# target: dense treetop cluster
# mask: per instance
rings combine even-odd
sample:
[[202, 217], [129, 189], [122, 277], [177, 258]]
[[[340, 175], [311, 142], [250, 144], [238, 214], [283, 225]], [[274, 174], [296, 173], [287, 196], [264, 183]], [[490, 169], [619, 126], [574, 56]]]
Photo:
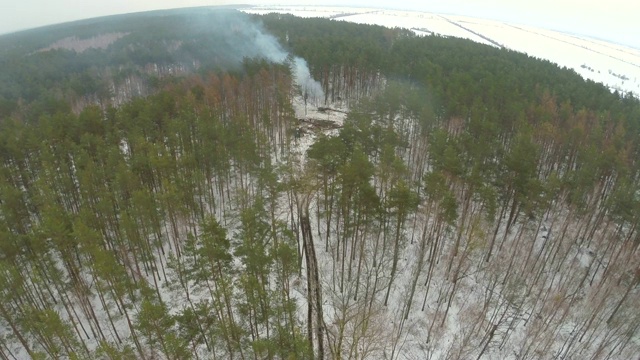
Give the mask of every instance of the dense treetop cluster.
[[[616, 93], [546, 61], [460, 39], [435, 36], [419, 37], [406, 30], [272, 14], [255, 18], [232, 10], [193, 9], [107, 17], [0, 36], [0, 358], [103, 359], [206, 359], [394, 358], [408, 352], [444, 358], [516, 357], [521, 358], [626, 358], [639, 351], [640, 201], [640, 101], [629, 95]], [[307, 153], [300, 155], [300, 125], [291, 103], [300, 93], [291, 77], [290, 63], [272, 64], [256, 50], [239, 49], [237, 44], [255, 36], [247, 28], [270, 31], [288, 52], [306, 59], [325, 96], [312, 101], [350, 109], [344, 125], [333, 133], [319, 130]], [[69, 37], [88, 39], [111, 33], [123, 34], [105, 48], [40, 50]]]

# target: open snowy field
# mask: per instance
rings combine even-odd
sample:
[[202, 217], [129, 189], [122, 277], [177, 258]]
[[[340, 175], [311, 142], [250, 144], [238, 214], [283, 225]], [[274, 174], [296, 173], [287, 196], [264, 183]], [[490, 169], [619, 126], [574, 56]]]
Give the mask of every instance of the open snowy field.
[[465, 38], [484, 44], [511, 49], [554, 62], [560, 66], [572, 69], [585, 78], [604, 84], [611, 89], [621, 92], [631, 92], [640, 97], [640, 50], [585, 37], [553, 31], [488, 20], [451, 15], [443, 15], [423, 12], [340, 7], [304, 6], [269, 6], [243, 9], [242, 11], [253, 14], [280, 13], [287, 13], [302, 17], [323, 17], [352, 22], [410, 29], [421, 35], [438, 34], [445, 36]]

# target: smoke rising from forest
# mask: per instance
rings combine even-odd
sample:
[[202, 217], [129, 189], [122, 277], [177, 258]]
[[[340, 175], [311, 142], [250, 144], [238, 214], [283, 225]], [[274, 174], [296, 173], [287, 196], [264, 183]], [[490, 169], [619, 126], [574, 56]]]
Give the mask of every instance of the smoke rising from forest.
[[273, 62], [280, 63], [290, 62], [290, 66], [295, 83], [306, 98], [313, 99], [324, 99], [324, 94], [321, 84], [312, 77], [306, 60], [297, 56], [292, 56], [289, 52], [285, 51], [276, 38], [265, 30], [262, 26], [251, 19], [248, 15], [239, 12], [225, 13], [226, 19], [215, 24], [222, 31], [234, 33], [230, 41], [235, 42], [232, 44], [227, 44], [237, 53], [228, 55], [234, 57], [238, 62], [248, 57], [250, 58], [261, 57]]
[[324, 96], [323, 90], [320, 83], [311, 76], [309, 68], [307, 62], [302, 58], [298, 57], [294, 57], [292, 69], [295, 80], [297, 84], [300, 88], [304, 96], [313, 99], [322, 99]]

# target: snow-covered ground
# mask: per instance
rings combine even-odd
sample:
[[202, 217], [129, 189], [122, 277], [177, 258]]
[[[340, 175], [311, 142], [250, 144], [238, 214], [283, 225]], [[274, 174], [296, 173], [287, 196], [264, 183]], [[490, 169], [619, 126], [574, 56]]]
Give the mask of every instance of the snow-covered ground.
[[[484, 276], [485, 261], [475, 261], [479, 255], [470, 247], [461, 254], [470, 259], [454, 263], [462, 274], [455, 286], [450, 283], [444, 265], [435, 267], [430, 293], [421, 285], [411, 303], [411, 315], [406, 321], [402, 319], [416, 269], [420, 268], [419, 285], [425, 284], [426, 261], [419, 260], [419, 254], [424, 251], [417, 236], [416, 241], [408, 243], [401, 249], [396, 277], [390, 293], [389, 307], [373, 306], [365, 313], [371, 323], [362, 337], [362, 355], [356, 358], [367, 358], [366, 351], [374, 358], [393, 346], [397, 359], [475, 358], [482, 344], [488, 345], [484, 358], [517, 359], [525, 357], [515, 351], [528, 346], [527, 337], [535, 328], [526, 322], [536, 323], [547, 311], [544, 300], [521, 308], [503, 304], [513, 301], [504, 295], [500, 286], [496, 287], [497, 294], [488, 302], [486, 286], [488, 277]], [[607, 85], [640, 94], [640, 51], [604, 42], [551, 31], [470, 18], [423, 13], [367, 9], [315, 7], [248, 8], [249, 13], [285, 12], [304, 17], [329, 17], [352, 22], [404, 27], [425, 35], [433, 33], [466, 38], [493, 46], [504, 46], [572, 68], [584, 76]], [[307, 151], [320, 134], [335, 135], [344, 123], [349, 109], [341, 104], [333, 104], [323, 110], [311, 101], [306, 105], [301, 97], [295, 97], [292, 104], [302, 132], [291, 149], [299, 164], [304, 164]], [[325, 322], [330, 329], [361, 303], [350, 300], [352, 288], [347, 285], [344, 295], [335, 290], [336, 274], [331, 257], [334, 248], [324, 249], [325, 230], [317, 226], [314, 208], [319, 206], [314, 197], [311, 201], [311, 224], [316, 243], [321, 281], [323, 288]], [[533, 352], [528, 358], [564, 358], [562, 343], [585, 322], [578, 305], [565, 312], [568, 319], [554, 334], [556, 341], [549, 344], [546, 354]], [[586, 248], [574, 246], [567, 249], [566, 264], [571, 264], [590, 277], [598, 274], [589, 267], [598, 254]], [[362, 278], [380, 288], [374, 291], [380, 299], [388, 276], [388, 264], [372, 265], [364, 261]], [[536, 228], [526, 230], [525, 235], [545, 260], [545, 244], [551, 237], [552, 222], [545, 220]], [[182, 290], [175, 285], [162, 287], [162, 297], [174, 314], [186, 305]], [[301, 318], [306, 307], [305, 281], [296, 281], [292, 296], [297, 300]], [[414, 232], [420, 235], [430, 222], [420, 213], [408, 220], [407, 224], [415, 223]], [[123, 316], [114, 316], [114, 327], [121, 336], [128, 337], [129, 329]], [[450, 286], [460, 287], [450, 301], [449, 317], [442, 316]], [[196, 302], [209, 296], [207, 292], [190, 289], [191, 300]], [[284, 202], [277, 213], [285, 220], [289, 218], [288, 208]], [[636, 337], [629, 353], [640, 348], [640, 340]], [[520, 229], [516, 228], [505, 236], [510, 242]], [[100, 323], [109, 323], [105, 314], [98, 314]], [[477, 330], [474, 325], [490, 328], [494, 325], [494, 331]], [[19, 348], [16, 353], [20, 359], [28, 357]], [[136, 317], [139, 309], [130, 309], [130, 316]], [[504, 264], [499, 260], [493, 265], [499, 270]], [[585, 353], [592, 354], [590, 345], [584, 345]], [[488, 341], [475, 335], [490, 334]], [[123, 142], [122, 151], [128, 153], [128, 147]], [[543, 345], [530, 345], [534, 350]], [[106, 336], [115, 341], [113, 333]], [[555, 279], [550, 272], [550, 284]], [[92, 350], [97, 344], [88, 343]], [[88, 328], [90, 323], [80, 320]], [[491, 341], [495, 330], [498, 335]], [[549, 297], [560, 295], [552, 292]], [[154, 277], [146, 277], [149, 283]], [[495, 317], [489, 313], [495, 309]], [[513, 254], [520, 250], [514, 247]]]
[[256, 14], [277, 13], [287, 13], [302, 17], [324, 17], [357, 23], [374, 24], [390, 27], [408, 28], [420, 35], [439, 34], [445, 36], [465, 38], [484, 44], [507, 48], [526, 53], [532, 56], [548, 60], [574, 70], [583, 77], [606, 85], [611, 89], [626, 93], [631, 92], [640, 97], [640, 50], [585, 37], [548, 30], [488, 20], [460, 16], [411, 11], [385, 10], [369, 8], [331, 7], [315, 6], [267, 6], [242, 9], [248, 13]]
[[[571, 346], [576, 337], [575, 332], [588, 322], [587, 315], [598, 298], [597, 287], [585, 286], [567, 296], [567, 289], [556, 285], [556, 271], [545, 270], [541, 263], [553, 262], [554, 224], [562, 223], [569, 214], [562, 209], [538, 222], [516, 225], [508, 232], [502, 227], [497, 234], [509, 244], [517, 243], [516, 238], [522, 235], [527, 246], [515, 246], [498, 252], [491, 263], [485, 263], [481, 245], [468, 246], [452, 262], [455, 275], [448, 274], [446, 263], [451, 259], [446, 255], [441, 255], [442, 263], [434, 265], [431, 281], [426, 276], [429, 262], [425, 257], [427, 250], [421, 239], [424, 229], [431, 229], [433, 219], [426, 218], [423, 209], [410, 217], [404, 231], [407, 240], [400, 250], [397, 272], [389, 297], [389, 307], [381, 304], [389, 277], [390, 259], [375, 265], [371, 261], [376, 234], [371, 236], [364, 250], [366, 255], [363, 268], [361, 289], [367, 289], [356, 301], [357, 280], [346, 280], [344, 292], [338, 284], [346, 276], [333, 259], [337, 242], [333, 233], [327, 249], [325, 244], [326, 230], [317, 221], [315, 209], [320, 206], [314, 197], [310, 203], [311, 224], [322, 287], [324, 321], [327, 333], [334, 337], [340, 330], [337, 324], [347, 324], [343, 347], [345, 358], [442, 359], [475, 359], [480, 354], [483, 359], [577, 359], [576, 354], [584, 354], [585, 358], [599, 359], [595, 348], [603, 343], [602, 327], [591, 335], [593, 340]], [[598, 270], [591, 266], [596, 256], [595, 252], [570, 240], [566, 244], [562, 266], [574, 268], [576, 277], [567, 283], [574, 282], [582, 276], [598, 278]], [[333, 123], [338, 127], [343, 125], [348, 109], [333, 103], [329, 112], [312, 104], [305, 104], [300, 96], [292, 101], [297, 117], [303, 125], [308, 121], [319, 120]], [[531, 269], [541, 267], [539, 274], [545, 279], [538, 288], [544, 299], [525, 295], [520, 290], [529, 274], [526, 270], [506, 282], [502, 277], [514, 267], [519, 268], [529, 260], [527, 253], [531, 248], [539, 258]], [[302, 133], [291, 149], [299, 164], [306, 163], [306, 152], [320, 134], [331, 136], [337, 133], [337, 129], [318, 128]], [[559, 314], [551, 304], [566, 295], [575, 306], [569, 306], [558, 323]], [[626, 359], [638, 349], [640, 340], [636, 335], [626, 352], [609, 357], [613, 359]], [[296, 297], [301, 314], [307, 306], [306, 291], [302, 285], [297, 290]], [[449, 254], [452, 241], [448, 242], [441, 252]], [[354, 349], [351, 342], [358, 342], [357, 351], [352, 354], [345, 349]], [[452, 240], [454, 233], [445, 231], [443, 237]], [[414, 297], [411, 290], [415, 281], [419, 284]], [[411, 232], [416, 233], [415, 240], [408, 241]], [[569, 234], [579, 233], [578, 229], [571, 227]], [[564, 231], [558, 231], [558, 237], [564, 238]], [[360, 320], [370, 324], [361, 327]], [[450, 292], [456, 294], [447, 300]], [[582, 301], [583, 297], [595, 299]]]
[[[474, 246], [465, 248], [463, 256], [453, 264], [460, 270], [459, 282], [452, 283], [446, 269], [446, 255], [440, 265], [434, 267], [430, 286], [424, 286], [428, 265], [426, 259], [419, 256], [427, 250], [421, 246], [420, 236], [430, 223], [421, 212], [410, 218], [404, 233], [408, 240], [412, 222], [415, 241], [407, 241], [400, 252], [397, 275], [391, 290], [388, 307], [381, 304], [387, 285], [379, 285], [389, 281], [389, 258], [384, 265], [372, 266], [370, 262], [375, 235], [365, 249], [368, 259], [363, 262], [362, 287], [368, 289], [372, 286], [375, 300], [369, 303], [365, 292], [365, 299], [356, 301], [354, 294], [354, 281], [347, 280], [344, 291], [338, 289], [339, 278], [345, 276], [332, 258], [335, 253], [335, 239], [330, 240], [329, 249], [324, 245], [325, 230], [316, 223], [315, 209], [319, 204], [312, 199], [310, 213], [323, 292], [323, 312], [328, 334], [335, 336], [338, 329], [336, 324], [356, 322], [360, 315], [372, 324], [364, 330], [354, 324], [352, 329], [348, 327], [344, 342], [357, 341], [363, 354], [350, 354], [350, 358], [437, 359], [475, 359], [482, 346], [485, 359], [531, 359], [574, 358], [576, 353], [594, 355], [596, 343], [601, 344], [601, 335], [594, 335], [593, 341], [565, 349], [566, 344], [575, 340], [574, 332], [585, 323], [585, 315], [596, 301], [588, 300], [570, 308], [569, 315], [557, 325], [547, 345], [537, 344], [533, 339], [540, 327], [545, 327], [555, 315], [546, 316], [551, 300], [531, 301], [535, 296], [519, 304], [511, 292], [513, 279], [495, 288], [498, 281], [511, 267], [508, 263], [510, 258], [517, 258], [516, 267], [520, 267], [529, 248], [541, 256], [541, 263], [549, 261], [551, 230], [554, 222], [560, 223], [568, 215], [562, 210], [537, 224], [516, 225], [512, 231], [499, 230], [498, 236], [511, 243], [522, 230], [527, 246], [506, 248], [489, 264], [479, 258], [485, 255]], [[293, 102], [296, 116], [302, 122], [316, 120], [331, 122], [342, 127], [347, 109], [333, 103], [330, 111], [324, 111], [312, 104], [305, 105], [298, 96]], [[565, 266], [575, 268], [577, 273], [596, 277], [598, 270], [591, 267], [595, 253], [578, 245], [567, 246]], [[306, 161], [306, 151], [315, 141], [318, 134], [333, 135], [337, 133], [336, 129], [317, 129], [303, 133], [293, 146], [292, 152], [300, 165]], [[547, 292], [545, 299], [559, 296], [563, 292], [549, 285], [554, 283], [553, 276], [540, 272], [550, 279], [541, 289]], [[306, 309], [305, 290], [301, 288], [297, 297], [299, 309]], [[596, 287], [589, 286], [581, 290], [588, 299], [597, 295]], [[409, 302], [413, 278], [419, 281], [418, 290]], [[449, 310], [446, 299], [452, 287], [458, 287], [456, 295], [449, 299]], [[623, 355], [626, 359], [640, 344], [635, 344]], [[356, 340], [358, 330], [365, 332], [360, 340]], [[444, 237], [451, 240], [454, 235], [445, 231]], [[448, 241], [444, 251], [449, 252], [452, 241]], [[416, 278], [416, 268], [421, 274]], [[403, 320], [405, 310], [409, 315]], [[640, 340], [633, 336], [634, 343]], [[480, 339], [482, 334], [489, 337]]]

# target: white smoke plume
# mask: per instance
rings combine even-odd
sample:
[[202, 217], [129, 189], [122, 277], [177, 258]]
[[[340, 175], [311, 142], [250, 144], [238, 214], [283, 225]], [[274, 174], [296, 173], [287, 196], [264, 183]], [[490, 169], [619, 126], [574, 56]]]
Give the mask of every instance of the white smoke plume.
[[324, 94], [321, 84], [312, 77], [307, 62], [302, 58], [296, 56], [293, 60], [292, 68], [292, 72], [296, 83], [299, 87], [305, 100], [310, 99], [316, 103], [323, 100]]
[[270, 61], [278, 63], [284, 63], [290, 60], [290, 66], [293, 77], [296, 84], [305, 99], [315, 103], [324, 101], [324, 93], [321, 84], [312, 77], [306, 60], [298, 56], [291, 57], [289, 53], [283, 49], [275, 37], [265, 31], [260, 24], [256, 23], [245, 14], [239, 12], [238, 19], [243, 25], [235, 29], [236, 32], [240, 32], [241, 38], [247, 41], [240, 41], [233, 46], [238, 50], [237, 55], [240, 61], [244, 57], [263, 57]]

